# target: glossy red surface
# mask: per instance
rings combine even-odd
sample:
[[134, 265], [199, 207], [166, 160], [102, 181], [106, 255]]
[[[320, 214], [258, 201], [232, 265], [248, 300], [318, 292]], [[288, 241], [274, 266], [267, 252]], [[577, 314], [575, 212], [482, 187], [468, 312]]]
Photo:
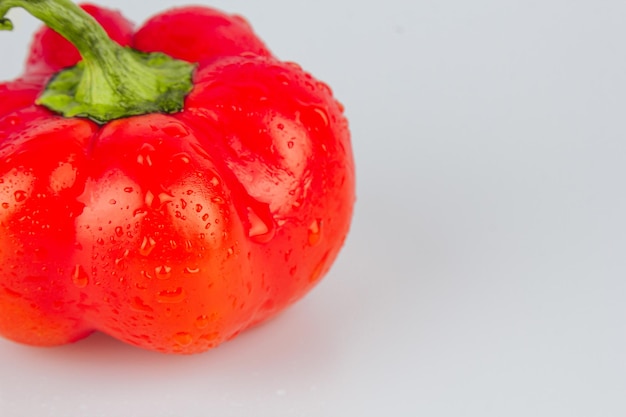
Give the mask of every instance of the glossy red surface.
[[69, 43], [45, 29], [37, 34], [23, 79], [0, 85], [3, 99], [0, 108], [0, 330], [4, 336], [19, 342], [46, 346], [74, 342], [97, 330], [143, 348], [172, 353], [196, 353], [213, 347], [273, 315], [306, 294], [330, 268], [348, 232], [355, 196], [354, 168], [347, 122], [329, 87], [295, 65], [274, 59], [243, 19], [206, 8], [173, 9], [150, 20], [133, 35], [130, 24], [120, 14], [90, 6], [89, 11], [117, 41], [144, 51], [160, 51], [198, 63], [193, 90], [187, 97], [183, 111], [173, 115], [153, 114], [126, 118], [99, 125], [84, 119], [66, 119], [32, 103], [52, 74], [79, 59]]

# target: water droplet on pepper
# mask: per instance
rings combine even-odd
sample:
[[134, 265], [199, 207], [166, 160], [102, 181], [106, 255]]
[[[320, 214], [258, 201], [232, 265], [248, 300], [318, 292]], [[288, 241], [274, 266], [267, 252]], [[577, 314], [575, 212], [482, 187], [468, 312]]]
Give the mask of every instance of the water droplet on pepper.
[[152, 167], [153, 163], [152, 159], [152, 155], [155, 151], [154, 146], [148, 143], [144, 143], [141, 147], [138, 153], [136, 160], [138, 164], [143, 166]]
[[200, 339], [205, 340], [203, 341], [209, 342], [209, 346], [215, 346], [216, 344], [217, 339], [221, 336], [219, 332], [213, 332], [200, 336]]
[[186, 165], [190, 164], [191, 160], [189, 155], [187, 153], [183, 152], [178, 154], [173, 155], [170, 161], [171, 164], [177, 165], [181, 167], [181, 168]]
[[308, 241], [309, 245], [313, 246], [320, 242], [322, 230], [322, 223], [320, 219], [317, 219], [313, 221], [309, 227], [308, 232]]
[[163, 280], [168, 279], [172, 276], [171, 275], [172, 268], [168, 266], [164, 265], [160, 266], [155, 268], [155, 274], [157, 278]]
[[176, 333], [173, 337], [176, 343], [184, 347], [191, 345], [193, 341], [193, 339], [192, 335], [186, 332], [178, 332], [180, 333]]
[[181, 138], [189, 135], [189, 131], [184, 125], [177, 123], [172, 122], [160, 128], [162, 131], [169, 136], [175, 138]]
[[316, 266], [309, 277], [309, 281], [310, 283], [314, 283], [316, 282], [322, 277], [328, 256], [327, 252], [322, 259]]
[[14, 192], [14, 197], [16, 202], [20, 202], [24, 201], [27, 197], [27, 193], [25, 191], [21, 190], [18, 190]]
[[208, 327], [210, 323], [210, 320], [208, 316], [206, 315], [200, 315], [200, 316], [196, 318], [196, 320], [195, 324], [198, 329], [202, 329]]
[[131, 309], [135, 311], [142, 312], [152, 312], [153, 308], [148, 305], [139, 297], [134, 297], [131, 304]]
[[252, 208], [248, 207], [248, 219], [249, 223], [248, 236], [254, 241], [260, 243], [265, 243], [269, 241], [273, 238], [275, 231], [272, 223], [267, 222], [262, 219], [260, 215], [255, 212]]
[[174, 304], [181, 303], [185, 299], [186, 295], [183, 288], [179, 287], [173, 290], [166, 290], [160, 291], [157, 295], [157, 302], [165, 304]]
[[143, 239], [139, 249], [139, 253], [144, 256], [148, 256], [156, 246], [156, 240], [151, 237], [147, 237], [147, 236], [143, 238]]
[[80, 265], [76, 265], [73, 272], [72, 277], [72, 281], [76, 287], [80, 288], [84, 288], [87, 286], [89, 282], [89, 278], [83, 267]]

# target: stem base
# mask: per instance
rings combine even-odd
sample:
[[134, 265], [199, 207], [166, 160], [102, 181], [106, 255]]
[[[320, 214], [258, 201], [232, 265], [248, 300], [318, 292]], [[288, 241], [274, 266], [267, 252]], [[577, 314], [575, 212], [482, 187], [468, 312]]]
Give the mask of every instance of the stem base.
[[101, 68], [88, 65], [84, 60], [75, 66], [61, 71], [52, 78], [37, 103], [67, 117], [86, 117], [98, 123], [105, 123], [111, 120], [137, 115], [152, 113], [174, 113], [182, 110], [185, 96], [193, 89], [192, 76], [195, 66], [184, 61], [176, 60], [162, 53], [144, 53], [128, 48], [120, 48], [119, 58], [120, 62], [119, 67], [126, 71], [121, 78], [113, 78], [114, 73], [100, 74]]

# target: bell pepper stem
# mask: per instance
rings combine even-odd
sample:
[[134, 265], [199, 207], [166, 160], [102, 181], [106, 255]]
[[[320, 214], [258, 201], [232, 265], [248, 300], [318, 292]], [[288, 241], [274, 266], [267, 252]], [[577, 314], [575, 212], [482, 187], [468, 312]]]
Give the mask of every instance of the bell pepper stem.
[[193, 64], [158, 53], [147, 54], [121, 46], [111, 39], [97, 21], [70, 0], [0, 0], [0, 30], [10, 30], [14, 27], [5, 14], [12, 8], [21, 7], [72, 43], [79, 51], [82, 61], [72, 68], [60, 71], [51, 80], [37, 102], [67, 117], [87, 117], [101, 124], [111, 120], [129, 116], [156, 112], [173, 113], [183, 109], [184, 98], [192, 87]]

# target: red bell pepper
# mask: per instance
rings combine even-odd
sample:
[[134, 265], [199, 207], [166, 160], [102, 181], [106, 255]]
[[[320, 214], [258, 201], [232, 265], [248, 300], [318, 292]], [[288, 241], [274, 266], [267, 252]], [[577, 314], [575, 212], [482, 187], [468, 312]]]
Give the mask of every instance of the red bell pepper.
[[309, 291], [330, 268], [348, 233], [354, 202], [354, 168], [347, 122], [329, 87], [293, 63], [283, 62], [273, 56], [243, 18], [204, 7], [187, 7], [170, 10], [152, 18], [137, 31], [119, 13], [95, 6], [78, 7], [67, 0], [0, 0], [0, 28], [11, 29], [6, 13], [11, 7], [22, 7], [48, 25], [36, 34], [23, 77], [0, 85], [0, 335], [30, 345], [50, 346], [74, 342], [97, 330], [141, 348], [170, 353], [193, 353], [207, 350], [279, 312]]

